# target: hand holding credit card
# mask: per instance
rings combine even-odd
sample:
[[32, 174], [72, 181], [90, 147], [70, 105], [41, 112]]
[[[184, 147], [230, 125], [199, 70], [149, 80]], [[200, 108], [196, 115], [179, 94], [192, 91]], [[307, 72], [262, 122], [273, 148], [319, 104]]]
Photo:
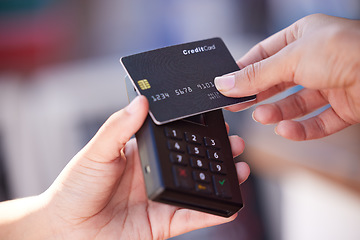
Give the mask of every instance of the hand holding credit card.
[[214, 78], [229, 73], [240, 70], [224, 43], [219, 37], [205, 40], [172, 46], [128, 56], [121, 58], [121, 62], [126, 70], [138, 94], [146, 96], [149, 102], [150, 114], [154, 122], [159, 125], [202, 113], [232, 105], [242, 102], [254, 100], [256, 97], [255, 95], [239, 98], [232, 98], [223, 96], [216, 88], [214, 84]]

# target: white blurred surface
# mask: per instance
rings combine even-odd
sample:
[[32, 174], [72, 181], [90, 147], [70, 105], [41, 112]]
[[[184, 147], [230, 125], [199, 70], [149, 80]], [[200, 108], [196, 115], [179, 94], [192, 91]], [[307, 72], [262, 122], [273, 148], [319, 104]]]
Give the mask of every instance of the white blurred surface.
[[14, 78], [10, 80], [1, 81], [0, 93], [1, 99], [1, 122], [4, 134], [7, 164], [9, 171], [11, 193], [12, 197], [21, 197], [40, 193], [48, 187], [65, 165], [85, 143], [82, 125], [89, 121], [105, 120], [107, 116], [125, 106], [128, 102], [123, 78], [125, 73], [116, 57], [74, 63], [45, 69], [35, 74], [25, 82], [19, 77], [13, 76], [2, 76], [2, 78]]
[[285, 177], [282, 182], [283, 194], [283, 227], [283, 240], [290, 240], [317, 239], [336, 240], [341, 239], [352, 240], [356, 240], [360, 239], [360, 231], [359, 227], [360, 219], [360, 195], [346, 189], [308, 172], [301, 172], [299, 171]]

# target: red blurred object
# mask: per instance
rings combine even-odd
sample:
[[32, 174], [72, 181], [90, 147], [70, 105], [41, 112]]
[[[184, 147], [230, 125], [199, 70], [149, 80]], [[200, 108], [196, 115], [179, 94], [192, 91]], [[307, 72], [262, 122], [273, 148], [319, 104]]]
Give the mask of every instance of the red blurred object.
[[9, 19], [3, 20], [0, 24], [0, 71], [14, 71], [27, 72], [32, 71], [41, 66], [58, 61], [66, 57], [71, 52], [70, 48], [71, 42], [74, 37], [74, 24], [69, 24], [69, 18], [66, 19], [61, 12], [49, 10], [36, 15], [26, 16], [22, 15], [17, 17], [13, 16]]

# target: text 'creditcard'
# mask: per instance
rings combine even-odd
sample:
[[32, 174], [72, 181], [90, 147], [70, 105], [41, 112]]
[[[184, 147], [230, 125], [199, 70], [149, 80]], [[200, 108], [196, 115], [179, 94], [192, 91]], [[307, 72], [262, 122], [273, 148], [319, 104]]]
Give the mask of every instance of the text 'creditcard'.
[[232, 98], [223, 96], [216, 88], [214, 84], [214, 78], [229, 73], [240, 70], [224, 43], [219, 37], [205, 40], [172, 46], [128, 56], [121, 58], [121, 62], [126, 70], [138, 94], [146, 96], [149, 102], [150, 114], [154, 122], [158, 125], [202, 113], [247, 101], [255, 99], [256, 95], [239, 98]]

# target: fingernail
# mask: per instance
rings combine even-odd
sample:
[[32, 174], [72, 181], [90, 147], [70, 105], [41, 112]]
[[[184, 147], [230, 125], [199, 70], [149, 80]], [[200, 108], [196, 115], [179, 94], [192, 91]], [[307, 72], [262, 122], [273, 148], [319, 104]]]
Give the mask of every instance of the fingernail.
[[280, 134], [278, 132], [277, 126], [278, 127], [277, 125], [274, 130], [275, 134], [280, 136]]
[[256, 122], [258, 122], [255, 117], [255, 109], [252, 113], [252, 119]]
[[130, 103], [125, 109], [129, 114], [133, 114], [139, 110], [141, 106], [140, 101], [140, 96], [137, 96], [135, 99], [130, 102]]
[[228, 91], [232, 89], [235, 85], [235, 75], [223, 75], [225, 76], [217, 77], [216, 77], [214, 81], [216, 88], [220, 91]]

